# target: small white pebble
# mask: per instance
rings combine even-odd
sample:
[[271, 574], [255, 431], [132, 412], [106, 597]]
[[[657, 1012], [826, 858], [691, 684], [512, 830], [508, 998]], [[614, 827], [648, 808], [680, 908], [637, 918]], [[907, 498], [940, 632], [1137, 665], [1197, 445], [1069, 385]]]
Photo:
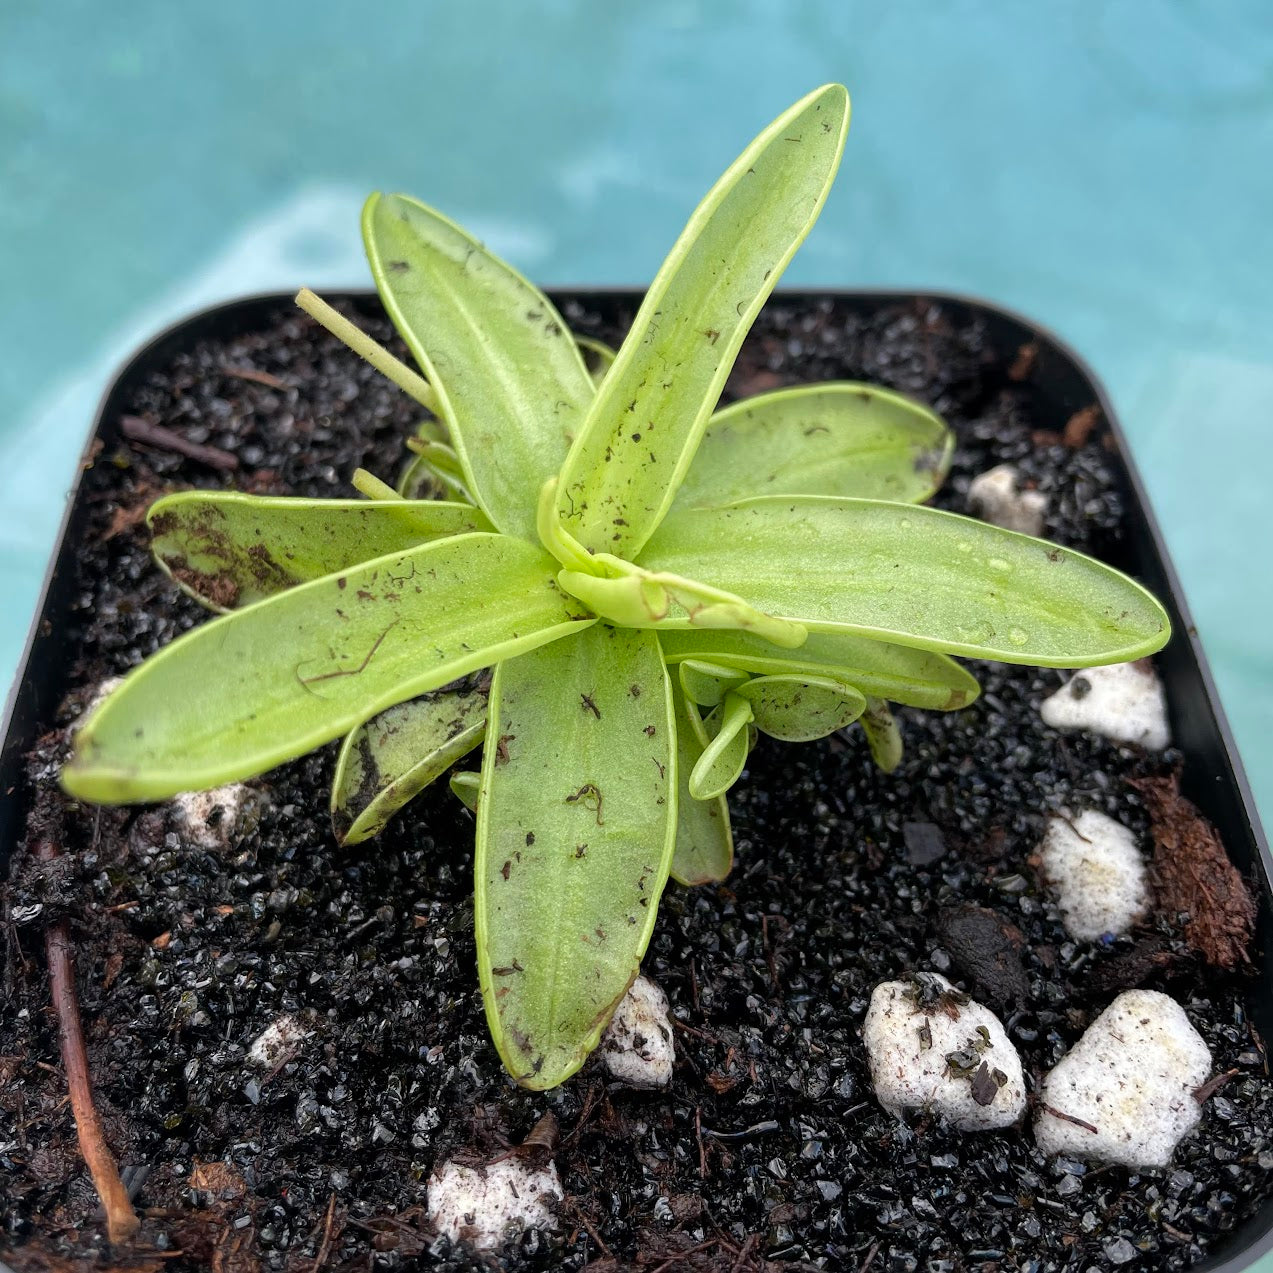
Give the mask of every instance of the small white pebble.
[[257, 792], [244, 783], [233, 783], [206, 791], [181, 793], [172, 800], [172, 807], [176, 823], [190, 843], [207, 850], [220, 851], [234, 848], [254, 829], [259, 818], [261, 798]]
[[247, 1058], [250, 1063], [272, 1069], [287, 1062], [299, 1052], [304, 1041], [313, 1033], [300, 1018], [290, 1013], [279, 1017], [254, 1040], [248, 1051]]
[[1138, 660], [1133, 662], [1094, 667], [1077, 672], [1063, 687], [1043, 702], [1039, 712], [1045, 724], [1058, 729], [1083, 729], [1119, 742], [1137, 744], [1149, 750], [1164, 750], [1170, 743], [1164, 689], [1148, 660]]
[[1086, 810], [1075, 818], [1051, 817], [1039, 850], [1043, 874], [1055, 892], [1066, 930], [1078, 940], [1093, 941], [1124, 934], [1147, 912], [1149, 901], [1146, 866], [1131, 830], [1096, 810]]
[[1048, 504], [1047, 496], [1035, 490], [1020, 489], [1018, 472], [1012, 465], [1002, 464], [974, 478], [968, 488], [968, 504], [984, 520], [1003, 528], [1034, 536], [1041, 535]]
[[863, 1037], [877, 1100], [894, 1115], [911, 1108], [929, 1108], [958, 1130], [973, 1131], [1005, 1127], [1017, 1121], [1025, 1109], [1025, 1089], [1020, 1060], [997, 1017], [988, 1008], [953, 990], [949, 981], [937, 974], [923, 973], [913, 981], [884, 982], [875, 987], [863, 1026]]
[[96, 684], [91, 691], [85, 696], [83, 706], [71, 727], [73, 732], [79, 729], [102, 703], [123, 681], [122, 677], [115, 676], [105, 678]]
[[528, 1230], [554, 1230], [558, 1226], [553, 1205], [564, 1197], [554, 1163], [534, 1169], [516, 1156], [476, 1169], [448, 1162], [435, 1170], [429, 1181], [427, 1201], [428, 1219], [435, 1229], [455, 1243], [463, 1242], [480, 1252], [496, 1252]]
[[667, 997], [657, 984], [646, 977], [638, 976], [617, 1009], [602, 1039], [601, 1051], [604, 1062], [612, 1077], [631, 1086], [641, 1088], [658, 1088], [667, 1086], [671, 1079], [675, 1058], [674, 1044]]
[[1212, 1060], [1207, 1045], [1190, 1023], [1182, 1007], [1164, 993], [1134, 989], [1118, 996], [1044, 1080], [1035, 1127], [1036, 1144], [1047, 1155], [1062, 1154], [1137, 1168], [1166, 1167], [1180, 1139], [1200, 1120], [1201, 1108], [1193, 1093], [1209, 1076]]

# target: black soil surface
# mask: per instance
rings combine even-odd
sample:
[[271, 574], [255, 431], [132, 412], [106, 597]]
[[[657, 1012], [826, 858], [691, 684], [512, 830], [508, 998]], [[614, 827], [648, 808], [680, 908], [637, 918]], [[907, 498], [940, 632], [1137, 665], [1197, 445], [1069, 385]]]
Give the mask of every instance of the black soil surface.
[[[645, 968], [668, 992], [676, 1021], [676, 1077], [665, 1094], [614, 1090], [594, 1065], [554, 1094], [527, 1094], [509, 1084], [488, 1041], [474, 973], [470, 816], [440, 783], [370, 845], [338, 849], [326, 821], [332, 748], [258, 779], [260, 820], [217, 849], [191, 843], [169, 810], [65, 810], [62, 860], [53, 871], [16, 847], [7, 894], [0, 1011], [0, 1255], [16, 1268], [308, 1269], [480, 1266], [430, 1233], [423, 1212], [429, 1170], [452, 1154], [493, 1159], [551, 1111], [561, 1127], [555, 1158], [567, 1196], [558, 1236], [531, 1235], [505, 1257], [508, 1269], [749, 1270], [773, 1263], [835, 1270], [1188, 1268], [1273, 1193], [1273, 1098], [1263, 1045], [1247, 1014], [1250, 978], [1206, 967], [1164, 916], [1108, 947], [1068, 940], [1030, 862], [1048, 811], [1099, 808], [1144, 833], [1149, 821], [1127, 778], [1167, 773], [1182, 761], [1046, 729], [1035, 711], [1061, 674], [982, 666], [984, 696], [959, 715], [902, 713], [907, 758], [892, 777], [872, 768], [861, 733], [795, 748], [762, 741], [732, 798], [739, 855], [727, 884], [690, 891], [670, 884]], [[128, 413], [238, 457], [237, 474], [111, 433], [82, 483], [89, 528], [81, 553], [60, 727], [92, 689], [205, 617], [151, 562], [139, 513], [159, 492], [184, 486], [241, 486], [258, 492], [345, 496], [356, 465], [395, 477], [413, 405], [300, 315], [280, 309], [234, 340], [204, 343], [163, 363], [137, 392]], [[1138, 1173], [1042, 1157], [1027, 1127], [996, 1134], [953, 1134], [922, 1115], [900, 1124], [872, 1100], [859, 1030], [878, 981], [923, 969], [942, 971], [998, 1009], [1035, 1085], [1118, 990], [1140, 984], [1173, 992], [1211, 1046], [1217, 1074], [1233, 1072], [1168, 1170]], [[800, 307], [775, 301], [760, 319], [730, 385], [736, 395], [807, 379], [855, 377], [895, 386], [934, 404], [957, 427], [961, 446], [941, 504], [963, 510], [969, 477], [1007, 459], [1052, 496], [1047, 534], [1118, 563], [1122, 551], [1123, 483], [1097, 421], [1044, 421], [1027, 351], [991, 351], [986, 332], [925, 303], [862, 313], [830, 301]], [[67, 1104], [44, 968], [43, 926], [66, 915], [80, 948], [79, 984], [98, 1102], [145, 1221], [137, 1249], [109, 1255]], [[246, 1061], [250, 1043], [283, 1014], [310, 1030], [297, 1055], [267, 1070]], [[616, 340], [631, 313], [567, 304], [576, 329]], [[31, 759], [32, 782], [46, 784], [62, 739], [52, 732]], [[387, 339], [378, 309], [363, 315]]]

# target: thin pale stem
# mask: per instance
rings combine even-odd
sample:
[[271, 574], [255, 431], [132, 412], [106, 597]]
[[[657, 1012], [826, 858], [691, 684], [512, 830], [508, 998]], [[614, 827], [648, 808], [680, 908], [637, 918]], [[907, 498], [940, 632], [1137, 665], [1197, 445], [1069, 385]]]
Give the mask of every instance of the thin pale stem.
[[358, 468], [353, 475], [351, 481], [355, 489], [367, 499], [375, 501], [399, 501], [404, 498], [398, 491], [365, 469]]
[[308, 288], [302, 288], [295, 297], [296, 304], [322, 326], [428, 410], [437, 414], [438, 409], [436, 396], [426, 380], [390, 353]]

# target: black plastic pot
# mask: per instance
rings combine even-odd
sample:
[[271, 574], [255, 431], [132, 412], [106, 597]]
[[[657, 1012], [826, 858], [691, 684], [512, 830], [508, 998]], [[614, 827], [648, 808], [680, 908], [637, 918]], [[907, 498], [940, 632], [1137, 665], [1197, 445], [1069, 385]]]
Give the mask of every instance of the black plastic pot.
[[[1037, 428], [1060, 431], [1075, 412], [1096, 403], [1108, 423], [1127, 496], [1127, 556], [1119, 564], [1143, 580], [1167, 604], [1176, 634], [1156, 661], [1167, 684], [1173, 737], [1186, 758], [1181, 790], [1215, 825], [1237, 867], [1258, 885], [1260, 898], [1256, 956], [1258, 984], [1252, 992], [1255, 1022], [1264, 1038], [1273, 1038], [1273, 861], [1205, 659], [1178, 582], [1108, 398], [1083, 361], [1053, 335], [1025, 319], [980, 301], [943, 295], [884, 292], [835, 293], [836, 303], [867, 315], [886, 306], [932, 299], [956, 317], [981, 320], [995, 356], [1010, 364], [1020, 347], [1031, 343], [1037, 350], [1029, 374], [1036, 396]], [[71, 491], [59, 538], [16, 680], [6, 703], [0, 769], [0, 873], [4, 872], [29, 810], [23, 779], [23, 758], [43, 729], [47, 728], [65, 691], [71, 658], [66, 621], [72, 607], [72, 559], [86, 523], [87, 510], [77, 486]], [[176, 352], [206, 338], [230, 336], [253, 327], [291, 298], [281, 295], [261, 295], [223, 304], [192, 315], [159, 334], [130, 358], [104, 394], [84, 456], [98, 443], [115, 444], [119, 418], [145, 379]], [[1273, 1249], [1273, 1203], [1268, 1204], [1201, 1267], [1237, 1273]], [[557, 292], [556, 299], [585, 295], [589, 304], [603, 308], [634, 305], [640, 295], [630, 292]], [[827, 293], [782, 293], [786, 302], [814, 301]], [[366, 300], [368, 293], [347, 293], [345, 299]]]

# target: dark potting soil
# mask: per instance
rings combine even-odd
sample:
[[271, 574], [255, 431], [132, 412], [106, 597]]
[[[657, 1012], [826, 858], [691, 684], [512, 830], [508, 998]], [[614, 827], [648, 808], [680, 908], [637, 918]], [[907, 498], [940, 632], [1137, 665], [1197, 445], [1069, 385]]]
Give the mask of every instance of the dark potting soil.
[[[958, 715], [901, 712], [907, 758], [892, 777], [875, 771], [859, 731], [818, 744], [784, 747], [763, 739], [732, 797], [738, 863], [724, 886], [688, 890], [669, 884], [645, 967], [672, 1001], [678, 1059], [671, 1089], [655, 1094], [613, 1089], [595, 1065], [552, 1094], [523, 1093], [508, 1082], [488, 1040], [474, 972], [471, 817], [440, 783], [366, 846], [337, 848], [326, 820], [333, 747], [255, 781], [263, 802], [258, 825], [226, 850], [199, 848], [181, 834], [170, 809], [66, 810], [59, 868], [40, 868], [19, 848], [12, 867], [0, 1019], [0, 1252], [18, 1270], [109, 1264], [65, 1095], [43, 961], [43, 926], [69, 916], [80, 950], [79, 982], [93, 1078], [107, 1130], [145, 1216], [133, 1269], [480, 1268], [429, 1232], [422, 1212], [430, 1168], [457, 1152], [486, 1161], [518, 1143], [547, 1111], [561, 1126], [555, 1158], [567, 1196], [557, 1237], [529, 1234], [506, 1259], [512, 1269], [752, 1270], [772, 1261], [837, 1270], [1187, 1268], [1273, 1191], [1273, 1098], [1263, 1045], [1246, 1016], [1244, 976], [1207, 968], [1162, 915], [1109, 947], [1069, 941], [1030, 861], [1049, 810], [1098, 808], [1146, 835], [1149, 821], [1129, 779], [1166, 774], [1181, 761], [1043, 727], [1035, 708], [1063, 680], [1059, 673], [983, 665], [983, 697]], [[76, 645], [63, 726], [91, 689], [206, 617], [151, 563], [140, 513], [159, 492], [187, 485], [341, 496], [356, 465], [394, 478], [416, 410], [404, 397], [296, 312], [280, 312], [257, 332], [178, 355], [137, 394], [132, 414], [238, 458], [236, 474], [138, 442], [109, 442], [83, 479], [92, 530], [80, 552]], [[877, 982], [925, 968], [944, 972], [998, 1009], [1035, 1085], [1118, 989], [1142, 984], [1174, 993], [1211, 1046], [1216, 1074], [1234, 1071], [1168, 1169], [1138, 1173], [1042, 1157], [1027, 1126], [993, 1134], [954, 1134], [923, 1115], [901, 1124], [872, 1099], [859, 1030]], [[1007, 460], [1051, 497], [1046, 534], [1119, 564], [1124, 502], [1095, 418], [1077, 422], [1066, 443], [1037, 433], [1026, 350], [1010, 375], [977, 325], [957, 326], [938, 304], [904, 305], [867, 320], [830, 300], [807, 307], [771, 302], [738, 362], [731, 395], [803, 380], [856, 377], [895, 386], [932, 403], [958, 429], [959, 451], [940, 504], [963, 511], [970, 477]], [[245, 1060], [251, 1041], [284, 1014], [311, 1030], [296, 1056], [268, 1071]], [[579, 331], [616, 341], [631, 316], [568, 303], [565, 317]], [[62, 738], [52, 733], [32, 759], [34, 779], [48, 784]], [[376, 308], [362, 314], [381, 339], [391, 334]]]

